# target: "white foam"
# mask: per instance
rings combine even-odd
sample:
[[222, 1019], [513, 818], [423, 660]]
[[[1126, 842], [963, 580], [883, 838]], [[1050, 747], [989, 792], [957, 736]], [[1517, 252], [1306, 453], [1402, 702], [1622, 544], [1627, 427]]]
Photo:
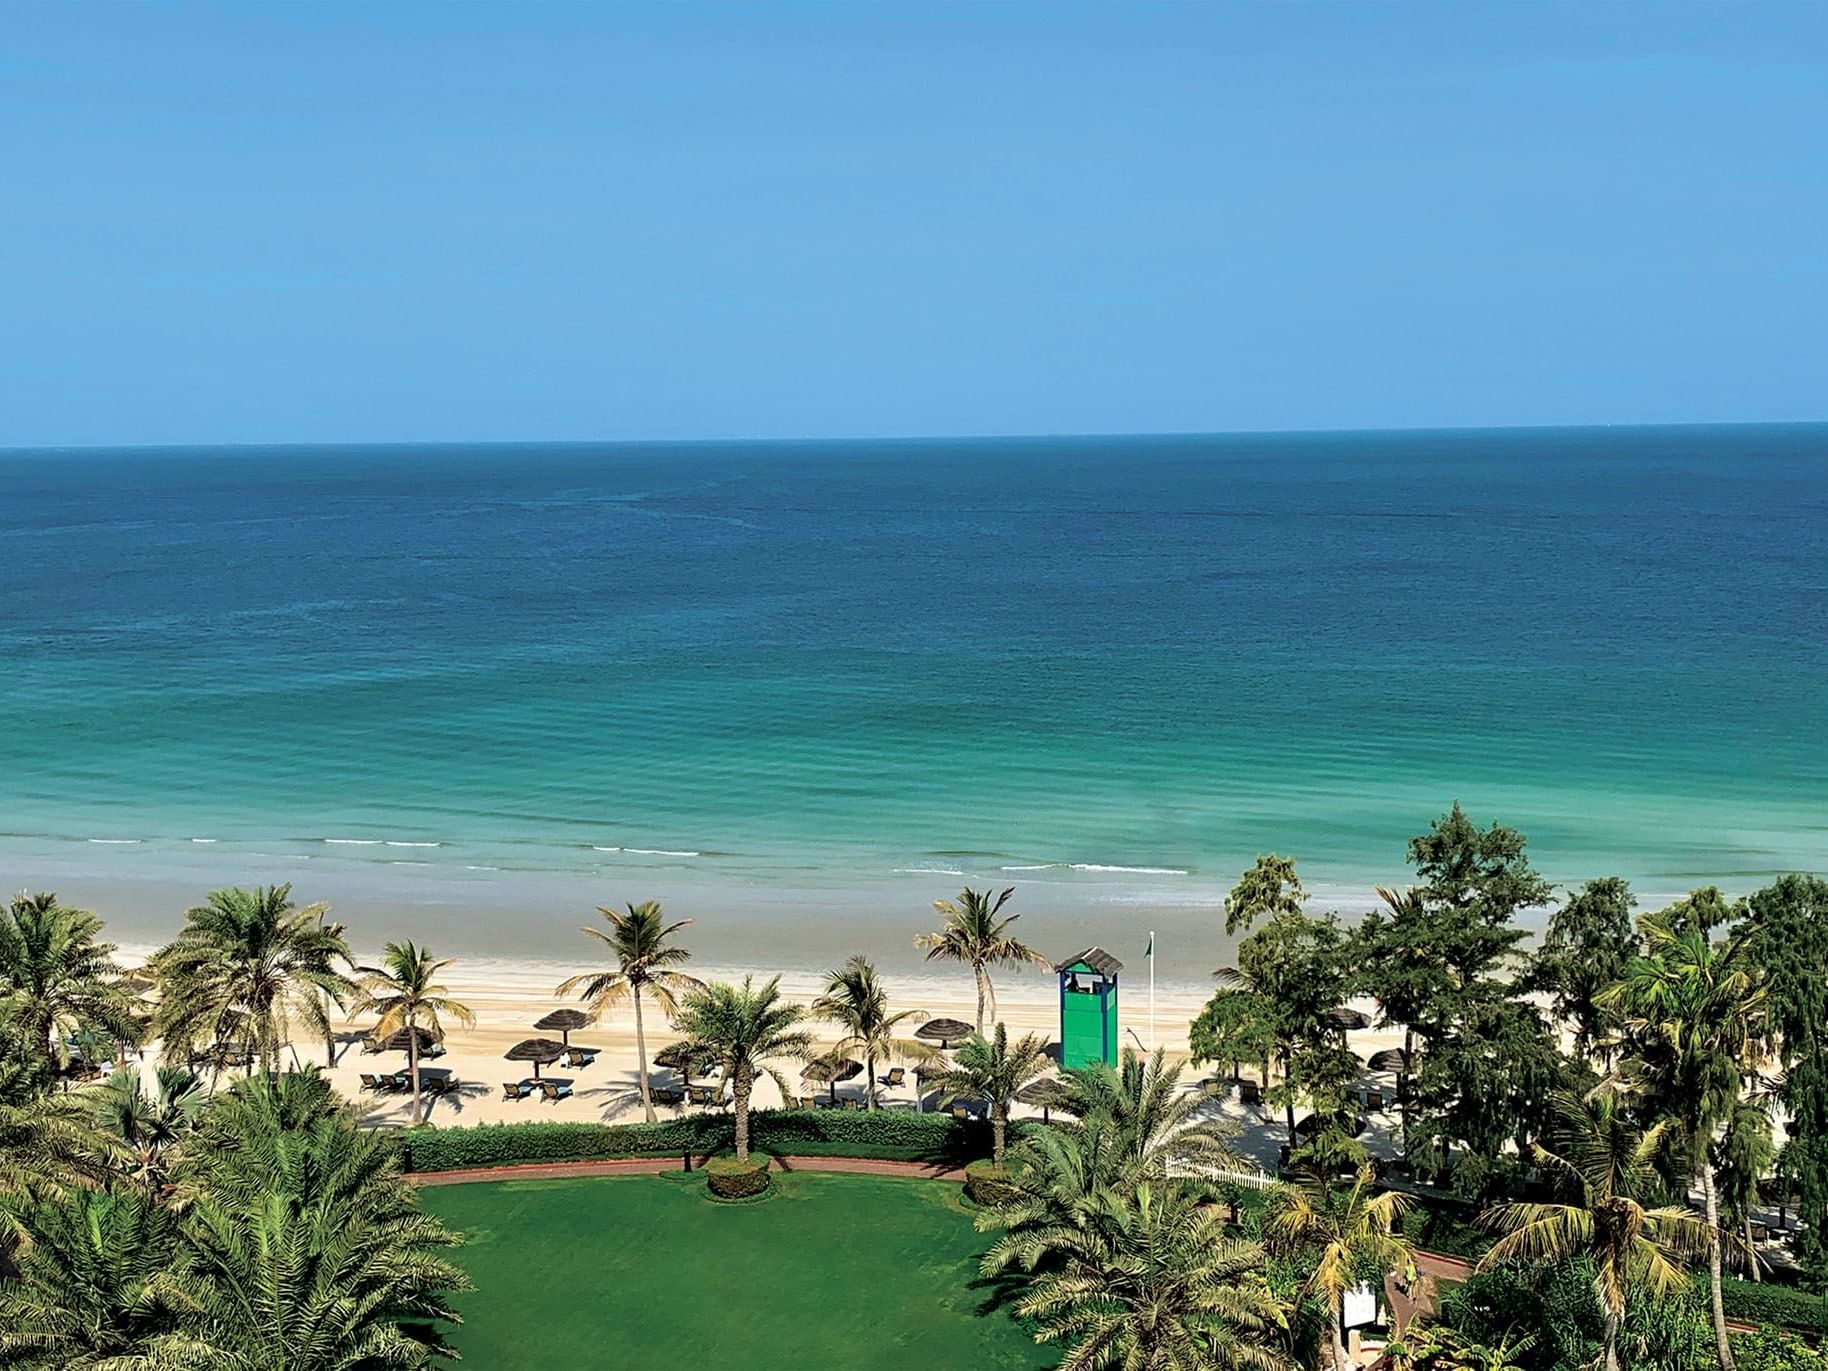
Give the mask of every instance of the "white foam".
[[476, 865], [466, 864], [464, 869], [475, 871], [499, 871], [501, 868], [485, 865]]
[[619, 852], [623, 850], [621, 847], [613, 846], [599, 846], [593, 845], [593, 850], [608, 853]]
[[1044, 864], [1020, 865], [1007, 865], [999, 867], [1000, 871], [1016, 872], [1049, 870], [1059, 864], [1046, 863]]
[[134, 839], [120, 839], [90, 838], [86, 840], [91, 844], [106, 845], [138, 845], [142, 840]]
[[214, 838], [205, 838], [193, 837], [189, 841], [196, 844], [213, 844], [219, 841]]
[[435, 848], [440, 847], [441, 843], [434, 841], [411, 841], [387, 840], [385, 845], [397, 848]]
[[1085, 863], [1071, 863], [1070, 868], [1076, 871], [1092, 873], [1171, 875], [1184, 876], [1190, 874], [1186, 869], [1155, 867], [1139, 867]]
[[382, 840], [372, 840], [341, 838], [324, 838], [324, 843], [332, 845], [382, 845]]
[[641, 849], [629, 848], [623, 850], [631, 854], [642, 855], [655, 855], [688, 858], [700, 857], [701, 853], [697, 851]]
[[905, 868], [895, 869], [894, 874], [933, 874], [955, 876], [965, 876], [967, 873], [961, 869], [948, 867], [923, 867], [919, 868]]
[[394, 859], [386, 864], [395, 865], [417, 867], [431, 867], [433, 863], [423, 861], [399, 859]]

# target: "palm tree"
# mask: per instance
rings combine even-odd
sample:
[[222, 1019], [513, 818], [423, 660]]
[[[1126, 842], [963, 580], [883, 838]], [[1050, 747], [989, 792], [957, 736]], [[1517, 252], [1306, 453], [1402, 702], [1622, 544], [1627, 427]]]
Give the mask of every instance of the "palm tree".
[[1372, 1167], [1365, 1164], [1349, 1187], [1333, 1187], [1324, 1175], [1314, 1174], [1297, 1185], [1278, 1187], [1272, 1194], [1265, 1230], [1272, 1247], [1308, 1253], [1313, 1266], [1306, 1288], [1322, 1295], [1328, 1305], [1332, 1364], [1336, 1371], [1351, 1371], [1354, 1365], [1344, 1341], [1344, 1297], [1358, 1284], [1357, 1269], [1371, 1262], [1386, 1270], [1402, 1268], [1413, 1281], [1415, 1249], [1399, 1230], [1399, 1219], [1410, 1201], [1397, 1191], [1375, 1192]]
[[383, 1041], [403, 1029], [406, 1033], [412, 1096], [412, 1119], [417, 1124], [421, 1115], [421, 1090], [418, 1066], [421, 1031], [434, 1043], [442, 1042], [445, 1032], [442, 1018], [446, 1016], [467, 1027], [476, 1022], [470, 1008], [448, 997], [445, 987], [434, 980], [452, 961], [435, 959], [430, 950], [408, 941], [385, 943], [381, 967], [358, 967], [360, 979], [353, 1006], [354, 1012], [376, 1012], [380, 1017], [374, 1034]]
[[0, 1364], [21, 1370], [81, 1371], [141, 1352], [148, 1338], [172, 1329], [176, 1312], [185, 1302], [182, 1286], [170, 1270], [175, 1254], [173, 1217], [144, 1192], [79, 1189], [41, 1198], [14, 1211], [21, 1243], [13, 1258], [18, 1275], [0, 1282]]
[[736, 1156], [740, 1163], [749, 1160], [749, 1116], [752, 1092], [758, 1072], [768, 1071], [786, 1096], [789, 1087], [780, 1073], [765, 1065], [770, 1058], [804, 1055], [812, 1042], [811, 1034], [798, 1026], [806, 1015], [802, 1006], [780, 999], [778, 975], [757, 989], [749, 976], [738, 986], [718, 981], [692, 989], [681, 1000], [676, 1024], [695, 1053], [720, 1062], [732, 1084]]
[[167, 1042], [194, 1051], [201, 1045], [237, 1042], [253, 1051], [262, 1072], [270, 1072], [293, 1017], [303, 1021], [324, 1039], [332, 1032], [325, 1000], [344, 1006], [354, 993], [354, 984], [337, 969], [337, 962], [348, 963], [351, 955], [339, 926], [325, 924], [326, 905], [293, 906], [288, 885], [212, 891], [205, 904], [187, 911], [186, 925], [174, 941], [154, 955], [151, 964], [161, 995], [154, 1031]]
[[936, 1075], [933, 1082], [938, 1090], [957, 1096], [978, 1096], [988, 1101], [993, 1133], [993, 1162], [1001, 1167], [1005, 1159], [1008, 1109], [1018, 1092], [1045, 1072], [1048, 1061], [1046, 1041], [1032, 1032], [1011, 1044], [1005, 1024], [998, 1022], [989, 1038], [977, 1032], [957, 1049], [952, 1064]]
[[384, 1135], [365, 1130], [314, 1069], [272, 1078], [252, 1077], [217, 1099], [200, 1129], [199, 1145], [184, 1149], [176, 1174], [185, 1200], [179, 1274], [191, 1305], [178, 1331], [151, 1339], [146, 1363], [153, 1367], [282, 1367], [292, 1371], [338, 1371], [351, 1367], [426, 1367], [443, 1348], [433, 1321], [458, 1321], [446, 1294], [470, 1288], [463, 1274], [443, 1253], [461, 1240], [420, 1209], [412, 1189], [399, 1177], [397, 1149]]
[[1117, 1068], [1098, 1062], [1064, 1073], [1062, 1098], [1055, 1108], [1073, 1118], [1061, 1127], [1083, 1135], [1096, 1133], [1108, 1140], [1108, 1152], [1121, 1169], [1123, 1185], [1166, 1178], [1173, 1167], [1233, 1171], [1257, 1169], [1234, 1152], [1229, 1141], [1235, 1130], [1223, 1120], [1201, 1120], [1195, 1117], [1204, 1102], [1199, 1095], [1180, 1090], [1182, 1066], [1168, 1063], [1159, 1048], [1148, 1058], [1126, 1049]]
[[1047, 1262], [1015, 1307], [1018, 1315], [1038, 1322], [1037, 1342], [1068, 1342], [1061, 1371], [1090, 1371], [1094, 1368], [1148, 1368], [1152, 1371], [1209, 1371], [1213, 1368], [1252, 1368], [1256, 1371], [1280, 1371], [1293, 1365], [1278, 1348], [1278, 1334], [1286, 1328], [1288, 1309], [1262, 1278], [1263, 1251], [1258, 1244], [1226, 1236], [1218, 1209], [1197, 1205], [1191, 1195], [1171, 1187], [1158, 1190], [1146, 1183], [1129, 1191], [1101, 1191], [1086, 1226], [1056, 1229], [1046, 1246]]
[[1636, 1129], [1621, 1110], [1617, 1090], [1603, 1087], [1583, 1098], [1564, 1091], [1555, 1094], [1557, 1152], [1533, 1148], [1536, 1164], [1559, 1178], [1571, 1193], [1564, 1203], [1503, 1202], [1487, 1211], [1481, 1222], [1504, 1233], [1486, 1254], [1482, 1267], [1514, 1259], [1558, 1261], [1586, 1252], [1596, 1267], [1595, 1291], [1604, 1317], [1605, 1371], [1619, 1371], [1618, 1341], [1631, 1289], [1645, 1285], [1660, 1296], [1684, 1287], [1681, 1260], [1707, 1250], [1710, 1226], [1684, 1207], [1649, 1204], [1663, 1189], [1655, 1164], [1670, 1124], [1666, 1119], [1645, 1132]]
[[1677, 914], [1712, 892], [1699, 892], [1689, 901], [1643, 921], [1647, 954], [1633, 959], [1621, 980], [1598, 997], [1602, 1004], [1621, 1010], [1633, 1056], [1627, 1068], [1645, 1094], [1650, 1109], [1675, 1121], [1670, 1144], [1702, 1192], [1705, 1217], [1712, 1233], [1707, 1248], [1711, 1308], [1717, 1355], [1724, 1371], [1734, 1368], [1723, 1304], [1719, 1205], [1712, 1142], [1717, 1131], [1729, 1122], [1743, 1094], [1745, 1079], [1769, 1057], [1768, 996], [1747, 935], [1739, 934], [1716, 944], [1703, 924]]
[[928, 958], [954, 961], [971, 966], [977, 986], [977, 1033], [984, 1033], [987, 1006], [991, 1020], [996, 1018], [996, 1001], [988, 969], [994, 965], [1049, 964], [1045, 957], [1016, 939], [1008, 930], [1020, 916], [997, 917], [1014, 892], [1014, 887], [1005, 889], [993, 899], [989, 890], [962, 889], [958, 901], [935, 900], [934, 909], [943, 918], [940, 930], [917, 936], [915, 946], [926, 950]]
[[184, 1065], [160, 1065], [150, 1080], [145, 1079], [139, 1069], [130, 1066], [113, 1072], [102, 1086], [83, 1097], [98, 1130], [120, 1154], [122, 1168], [134, 1184], [157, 1196], [167, 1182], [172, 1155], [196, 1126], [207, 1099], [200, 1077]]
[[675, 969], [691, 958], [686, 948], [667, 945], [673, 934], [693, 921], [687, 918], [665, 925], [658, 900], [629, 905], [626, 914], [608, 907], [598, 908], [611, 927], [608, 932], [588, 927], [581, 930], [607, 947], [616, 960], [613, 968], [570, 977], [555, 992], [562, 996], [578, 992], [587, 1001], [592, 1020], [625, 1003], [633, 1004], [637, 1042], [639, 1090], [647, 1122], [655, 1122], [656, 1114], [651, 1097], [643, 1015], [643, 991], [649, 992], [670, 1019], [677, 1011], [677, 996], [701, 987], [701, 982]]
[[10, 1031], [17, 1033], [44, 1070], [53, 1069], [62, 1059], [60, 1039], [80, 1026], [96, 1027], [123, 1041], [137, 1035], [129, 998], [120, 987], [118, 970], [111, 959], [115, 946], [101, 941], [102, 922], [91, 913], [62, 907], [53, 893], [15, 896], [0, 918], [0, 1005], [5, 1008]]
[[855, 955], [840, 968], [827, 973], [826, 992], [812, 1003], [812, 1012], [839, 1024], [845, 1032], [832, 1051], [835, 1057], [855, 1052], [863, 1057], [866, 1071], [866, 1099], [869, 1110], [877, 1109], [876, 1065], [879, 1060], [926, 1062], [936, 1059], [934, 1050], [915, 1039], [894, 1036], [898, 1027], [921, 1014], [913, 1009], [889, 1013], [887, 995], [871, 962], [863, 955]]

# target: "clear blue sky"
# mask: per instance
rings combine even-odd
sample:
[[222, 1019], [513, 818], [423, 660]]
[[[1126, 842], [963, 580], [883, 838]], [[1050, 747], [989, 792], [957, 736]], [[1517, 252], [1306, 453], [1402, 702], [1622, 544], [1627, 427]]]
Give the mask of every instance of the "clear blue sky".
[[0, 21], [0, 444], [1038, 433], [1828, 418], [1828, 5], [1119, 5], [63, 5], [10, 3]]

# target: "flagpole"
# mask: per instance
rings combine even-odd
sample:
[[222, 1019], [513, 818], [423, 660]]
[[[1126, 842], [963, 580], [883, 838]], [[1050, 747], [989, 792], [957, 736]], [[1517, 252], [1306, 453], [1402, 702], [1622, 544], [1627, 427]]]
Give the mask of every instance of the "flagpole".
[[1155, 999], [1155, 932], [1151, 929], [1149, 945], [1150, 990], [1149, 1011], [1150, 1035], [1152, 1049], [1159, 1049], [1159, 1041], [1156, 1030]]

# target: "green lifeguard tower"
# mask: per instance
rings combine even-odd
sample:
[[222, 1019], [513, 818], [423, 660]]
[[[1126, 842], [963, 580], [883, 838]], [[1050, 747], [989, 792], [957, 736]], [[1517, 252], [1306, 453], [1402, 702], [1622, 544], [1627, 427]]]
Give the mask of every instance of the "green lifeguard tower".
[[1119, 1056], [1118, 979], [1123, 964], [1102, 948], [1091, 947], [1055, 966], [1059, 978], [1061, 1062], [1062, 1069], [1071, 1069], [1096, 1062], [1115, 1065]]

